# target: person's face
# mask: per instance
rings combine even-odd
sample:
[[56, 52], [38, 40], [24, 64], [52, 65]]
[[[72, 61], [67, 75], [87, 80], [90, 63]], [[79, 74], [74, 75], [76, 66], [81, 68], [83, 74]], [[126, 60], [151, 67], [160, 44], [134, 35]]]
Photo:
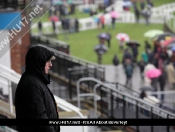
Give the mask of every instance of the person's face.
[[52, 64], [51, 60], [50, 60], [46, 62], [45, 67], [45, 73], [48, 74], [49, 70], [52, 66]]

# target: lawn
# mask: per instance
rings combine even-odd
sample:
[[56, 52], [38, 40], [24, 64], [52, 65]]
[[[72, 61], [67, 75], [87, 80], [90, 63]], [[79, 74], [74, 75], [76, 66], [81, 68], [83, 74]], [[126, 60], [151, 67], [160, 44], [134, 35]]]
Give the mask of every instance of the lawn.
[[154, 6], [156, 7], [157, 6], [161, 6], [161, 5], [170, 3], [175, 2], [174, 0], [153, 0]]
[[[120, 62], [123, 55], [123, 52], [119, 50], [118, 42], [115, 38], [115, 35], [120, 32], [127, 33], [130, 37], [131, 40], [136, 40], [141, 43], [141, 46], [139, 48], [139, 53], [141, 54], [144, 48], [144, 40], [150, 40], [142, 35], [147, 31], [151, 29], [162, 29], [162, 24], [152, 24], [148, 26], [147, 26], [143, 24], [125, 24], [117, 23], [116, 25], [116, 29], [113, 30], [113, 29], [108, 30], [107, 27], [103, 31], [103, 29], [98, 30], [98, 29], [83, 31], [79, 33], [75, 33], [69, 34], [68, 39], [69, 40], [65, 40], [64, 34], [62, 34], [58, 35], [57, 39], [67, 42], [70, 46], [70, 50], [72, 55], [77, 56], [84, 59], [94, 62], [97, 62], [97, 58], [96, 54], [93, 49], [96, 44], [98, 44], [97, 34], [104, 32], [109, 32], [112, 34], [111, 45], [111, 46], [106, 54], [104, 54], [102, 64], [110, 64], [112, 63], [112, 59], [115, 53], [119, 58], [120, 60]], [[140, 55], [139, 55], [138, 60], [140, 57]]]

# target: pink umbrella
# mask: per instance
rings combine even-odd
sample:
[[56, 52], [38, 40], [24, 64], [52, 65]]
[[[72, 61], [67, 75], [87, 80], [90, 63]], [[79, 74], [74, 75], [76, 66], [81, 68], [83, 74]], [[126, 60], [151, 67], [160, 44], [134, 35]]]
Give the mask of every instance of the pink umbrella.
[[112, 18], [118, 18], [119, 17], [119, 13], [115, 11], [111, 11], [110, 14]]
[[151, 69], [147, 71], [146, 72], [146, 76], [149, 78], [154, 78], [158, 77], [162, 74], [160, 70], [156, 68], [155, 69]]
[[174, 37], [172, 38], [171, 38], [162, 42], [161, 43], [162, 46], [166, 46], [170, 44], [175, 42], [175, 37]]
[[120, 41], [125, 41], [125, 42], [130, 40], [129, 36], [127, 34], [123, 33], [119, 33], [116, 35], [116, 39], [118, 39]]
[[58, 17], [54, 15], [55, 16], [52, 16], [48, 19], [51, 21], [57, 22], [58, 21]]

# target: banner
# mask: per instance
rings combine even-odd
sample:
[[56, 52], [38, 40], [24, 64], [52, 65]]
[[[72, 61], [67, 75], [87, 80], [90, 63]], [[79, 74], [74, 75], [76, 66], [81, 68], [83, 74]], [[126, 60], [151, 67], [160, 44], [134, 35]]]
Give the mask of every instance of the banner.
[[29, 126], [41, 126], [39, 125], [50, 126], [57, 125], [64, 126], [101, 126], [99, 125], [105, 126], [103, 125], [109, 126], [107, 125], [114, 126], [175, 126], [175, 119], [54, 119], [50, 120], [46, 119], [1, 119], [0, 122], [0, 126], [24, 126], [22, 125]]

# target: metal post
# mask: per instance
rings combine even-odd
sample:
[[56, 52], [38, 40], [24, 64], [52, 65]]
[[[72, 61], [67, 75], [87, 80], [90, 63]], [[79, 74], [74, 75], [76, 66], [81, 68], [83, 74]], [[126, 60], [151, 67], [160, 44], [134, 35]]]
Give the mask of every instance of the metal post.
[[112, 89], [110, 92], [111, 98], [111, 102], [110, 100], [111, 104], [111, 118], [114, 118], [113, 112], [114, 114], [113, 109], [113, 103], [114, 97], [112, 93]]
[[[153, 107], [151, 107], [151, 119], [153, 119]], [[154, 130], [152, 124], [151, 127], [151, 132], [155, 131]]]
[[103, 81], [105, 81], [105, 68], [103, 68]]
[[[138, 111], [139, 113], [138, 108], [138, 101], [136, 101], [136, 119], [140, 118], [139, 117]], [[137, 132], [139, 131], [139, 126], [137, 124], [136, 129]]]
[[95, 114], [97, 114], [97, 103], [96, 94], [96, 90], [99, 86], [100, 88], [100, 84], [97, 83], [93, 88], [94, 98], [94, 106]]
[[102, 87], [100, 85], [100, 96], [101, 100], [100, 101], [100, 105], [101, 117], [103, 113], [102, 104], [102, 100], [103, 102], [102, 97]]
[[[69, 98], [72, 99], [72, 88], [71, 81], [72, 77], [71, 79], [71, 74], [72, 70], [70, 69], [68, 69], [69, 77]], [[78, 95], [77, 94], [77, 96], [78, 96]]]
[[123, 119], [125, 119], [125, 98], [124, 100], [125, 96], [123, 94]]
[[[171, 131], [170, 130], [170, 126], [167, 126], [167, 132]], [[167, 114], [167, 119], [170, 119], [168, 117], [170, 116]]]
[[69, 55], [70, 51], [70, 45], [68, 45], [67, 48], [67, 52]]
[[8, 80], [8, 84], [9, 96], [10, 109], [10, 113], [13, 113], [13, 104], [12, 93], [11, 82], [12, 81]]
[[94, 78], [97, 78], [96, 72], [97, 74], [96, 70], [96, 66], [94, 69]]

